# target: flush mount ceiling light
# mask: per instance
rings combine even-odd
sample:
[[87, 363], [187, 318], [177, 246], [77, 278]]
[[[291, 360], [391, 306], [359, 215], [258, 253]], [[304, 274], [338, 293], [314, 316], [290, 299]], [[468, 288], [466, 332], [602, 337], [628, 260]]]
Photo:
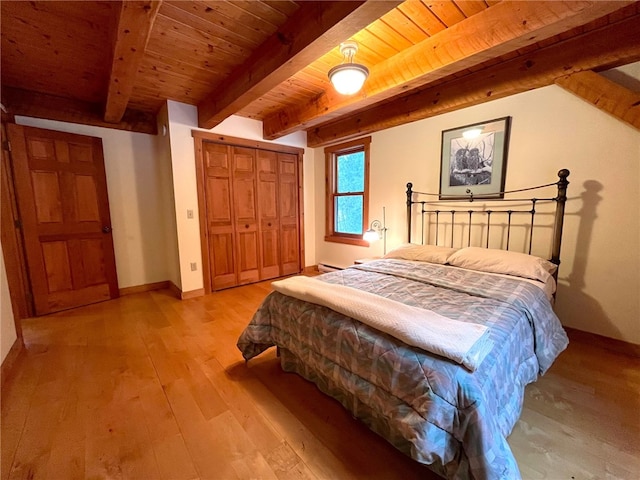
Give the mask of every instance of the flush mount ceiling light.
[[330, 69], [328, 76], [331, 82], [338, 93], [345, 95], [351, 95], [357, 93], [362, 87], [370, 71], [364, 65], [353, 63], [353, 58], [358, 50], [358, 44], [354, 41], [348, 41], [340, 44], [340, 51], [344, 56], [346, 63], [341, 64]]

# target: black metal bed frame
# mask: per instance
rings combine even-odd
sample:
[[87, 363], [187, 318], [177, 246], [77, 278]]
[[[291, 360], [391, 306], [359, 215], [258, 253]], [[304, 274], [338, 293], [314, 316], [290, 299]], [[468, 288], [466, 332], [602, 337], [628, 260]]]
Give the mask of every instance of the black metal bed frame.
[[[413, 191], [413, 183], [407, 183], [407, 237], [410, 244], [412, 239], [412, 213], [414, 205], [421, 205], [422, 237], [420, 243], [424, 244], [425, 226], [425, 215], [435, 215], [435, 244], [438, 245], [439, 229], [441, 218], [446, 216], [451, 222], [451, 241], [450, 246], [454, 247], [454, 226], [463, 224], [460, 220], [456, 224], [456, 216], [465, 216], [469, 221], [464, 223], [469, 228], [467, 246], [471, 246], [473, 218], [475, 214], [486, 215], [486, 222], [481, 222], [481, 226], [486, 232], [486, 247], [489, 247], [490, 234], [492, 222], [498, 215], [502, 221], [506, 217], [506, 250], [509, 250], [509, 243], [511, 235], [512, 218], [514, 214], [530, 214], [530, 221], [528, 239], [528, 254], [532, 252], [534, 226], [537, 205], [542, 202], [556, 202], [553, 227], [553, 236], [550, 261], [557, 265], [560, 265], [560, 254], [565, 207], [567, 193], [569, 170], [563, 169], [558, 172], [559, 181], [553, 183], [499, 193], [504, 196], [511, 194], [527, 191], [537, 190], [553, 186], [557, 187], [556, 197], [544, 198], [515, 198], [481, 199], [482, 205], [473, 209], [473, 202], [478, 200], [468, 190], [468, 197], [452, 196]], [[529, 209], [510, 209], [506, 207], [492, 207], [486, 208], [485, 202], [517, 202], [530, 205]], [[439, 208], [444, 203], [449, 204], [458, 203], [465, 203], [468, 207], [452, 208], [445, 207]], [[434, 200], [417, 200], [421, 195], [438, 197]]]

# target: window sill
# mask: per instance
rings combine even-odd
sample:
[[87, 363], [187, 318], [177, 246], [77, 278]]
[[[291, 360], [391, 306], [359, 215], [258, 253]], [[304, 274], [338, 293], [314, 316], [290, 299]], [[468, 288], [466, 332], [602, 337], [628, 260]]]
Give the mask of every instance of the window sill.
[[337, 236], [324, 236], [324, 240], [328, 242], [339, 243], [361, 246], [369, 246], [369, 242], [366, 241], [361, 238], [356, 238]]

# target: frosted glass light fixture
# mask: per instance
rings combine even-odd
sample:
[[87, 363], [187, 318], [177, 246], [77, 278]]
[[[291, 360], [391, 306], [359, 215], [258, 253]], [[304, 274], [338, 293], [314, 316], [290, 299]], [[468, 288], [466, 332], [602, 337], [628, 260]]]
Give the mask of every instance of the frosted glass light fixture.
[[340, 44], [340, 51], [343, 55], [346, 62], [331, 68], [328, 73], [329, 79], [338, 93], [345, 95], [351, 95], [357, 93], [362, 87], [369, 74], [369, 70], [364, 65], [353, 63], [353, 58], [358, 49], [357, 41], [348, 41]]
[[376, 221], [372, 222], [371, 227], [371, 228], [364, 233], [363, 238], [366, 241], [371, 243], [380, 239], [380, 235], [378, 230], [377, 232], [373, 227], [377, 227], [379, 231], [379, 226], [380, 222], [376, 220]]
[[370, 225], [370, 228], [365, 232], [362, 239], [370, 243], [378, 240], [382, 237], [384, 241], [383, 248], [383, 254], [386, 255], [386, 231], [387, 231], [385, 219], [385, 207], [383, 207], [383, 218], [382, 222], [379, 220], [373, 220]]

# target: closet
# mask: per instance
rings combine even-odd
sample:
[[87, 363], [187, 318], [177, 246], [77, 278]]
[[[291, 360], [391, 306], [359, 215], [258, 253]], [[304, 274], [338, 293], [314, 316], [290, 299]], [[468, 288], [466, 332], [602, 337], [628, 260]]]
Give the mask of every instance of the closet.
[[196, 160], [199, 167], [198, 178], [205, 291], [212, 291], [297, 273], [302, 270], [302, 222], [300, 166], [302, 157], [302, 149], [224, 137], [224, 141], [205, 134], [195, 136], [196, 140]]

